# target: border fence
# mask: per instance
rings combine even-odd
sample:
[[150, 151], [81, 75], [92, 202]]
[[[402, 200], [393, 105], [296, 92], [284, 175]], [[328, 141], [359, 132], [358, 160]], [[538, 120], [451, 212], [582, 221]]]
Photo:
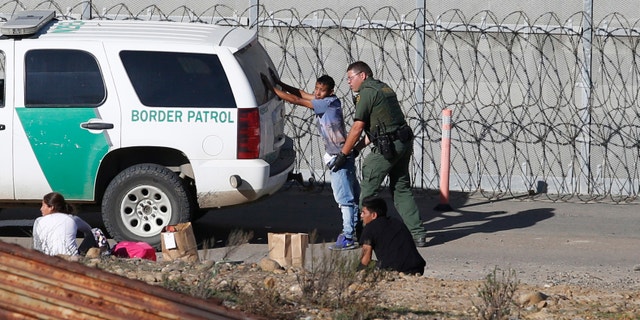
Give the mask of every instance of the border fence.
[[[632, 20], [619, 13], [600, 14], [596, 22], [590, 3], [563, 18], [552, 11], [531, 16], [522, 11], [500, 14], [485, 9], [471, 14], [459, 9], [450, 9], [434, 14], [418, 1], [415, 7], [402, 10], [389, 5], [369, 10], [364, 7], [315, 9], [304, 12], [291, 8], [273, 8], [256, 0], [209, 4], [206, 0], [180, 6], [168, 1], [154, 4], [141, 1], [111, 4], [107, 1], [8, 1], [0, 4], [0, 19], [8, 19], [16, 10], [55, 9], [63, 18], [160, 20], [233, 25], [256, 29], [263, 44], [272, 56], [283, 81], [310, 91], [319, 75], [330, 74], [336, 81], [336, 94], [342, 99], [348, 127], [354, 110], [351, 93], [345, 79], [347, 64], [357, 60], [369, 62], [376, 76], [395, 89], [416, 136], [411, 172], [414, 188], [437, 190], [439, 186], [442, 109], [451, 109], [450, 189], [456, 191], [478, 194], [489, 199], [528, 195], [563, 201], [567, 200], [629, 202], [636, 199], [640, 191], [640, 114], [638, 106], [640, 79], [640, 20]], [[298, 155], [296, 170], [307, 179], [323, 184], [329, 176], [322, 162], [323, 147], [310, 111], [287, 106], [287, 133], [294, 139]]]

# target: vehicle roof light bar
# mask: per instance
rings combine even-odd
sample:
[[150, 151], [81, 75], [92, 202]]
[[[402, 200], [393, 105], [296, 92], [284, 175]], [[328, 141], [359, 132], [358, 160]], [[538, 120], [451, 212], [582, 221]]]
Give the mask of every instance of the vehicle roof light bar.
[[32, 11], [24, 11], [18, 13], [0, 27], [0, 31], [3, 35], [12, 36], [19, 36], [32, 35], [34, 34], [50, 21], [55, 18], [55, 11], [51, 10], [36, 10]]

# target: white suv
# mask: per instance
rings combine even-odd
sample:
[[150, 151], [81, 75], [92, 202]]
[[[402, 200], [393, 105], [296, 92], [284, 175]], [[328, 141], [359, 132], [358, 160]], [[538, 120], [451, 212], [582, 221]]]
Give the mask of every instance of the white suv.
[[250, 202], [275, 192], [286, 182], [294, 164], [295, 156], [290, 139], [284, 135], [284, 104], [262, 83], [261, 75], [275, 69], [269, 56], [257, 40], [255, 32], [240, 28], [191, 23], [89, 20], [57, 20], [53, 11], [32, 11], [21, 13], [1, 26], [0, 51], [2, 91], [0, 110], [0, 144], [4, 151], [0, 153], [0, 202], [36, 202], [53, 189], [76, 203], [101, 204], [104, 224], [115, 240], [145, 241], [155, 246], [159, 245], [159, 234], [165, 225], [192, 220], [199, 210]]

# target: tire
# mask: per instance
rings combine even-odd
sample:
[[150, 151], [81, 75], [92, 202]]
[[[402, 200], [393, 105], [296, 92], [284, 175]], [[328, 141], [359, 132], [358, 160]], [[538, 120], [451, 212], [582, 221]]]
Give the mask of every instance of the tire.
[[194, 197], [182, 179], [175, 173], [163, 166], [152, 164], [139, 164], [128, 168], [118, 174], [109, 184], [105, 192], [102, 203], [102, 214], [104, 225], [115, 241], [143, 241], [158, 249], [160, 248], [160, 234], [164, 226], [190, 221], [191, 215], [196, 209]]

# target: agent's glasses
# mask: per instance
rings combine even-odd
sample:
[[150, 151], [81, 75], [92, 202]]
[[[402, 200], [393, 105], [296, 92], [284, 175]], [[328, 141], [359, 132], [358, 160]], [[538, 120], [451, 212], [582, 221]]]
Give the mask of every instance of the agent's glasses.
[[357, 76], [363, 72], [361, 71], [359, 72], [358, 72], [352, 75], [353, 76], [348, 76], [347, 78], [348, 82], [350, 82]]

